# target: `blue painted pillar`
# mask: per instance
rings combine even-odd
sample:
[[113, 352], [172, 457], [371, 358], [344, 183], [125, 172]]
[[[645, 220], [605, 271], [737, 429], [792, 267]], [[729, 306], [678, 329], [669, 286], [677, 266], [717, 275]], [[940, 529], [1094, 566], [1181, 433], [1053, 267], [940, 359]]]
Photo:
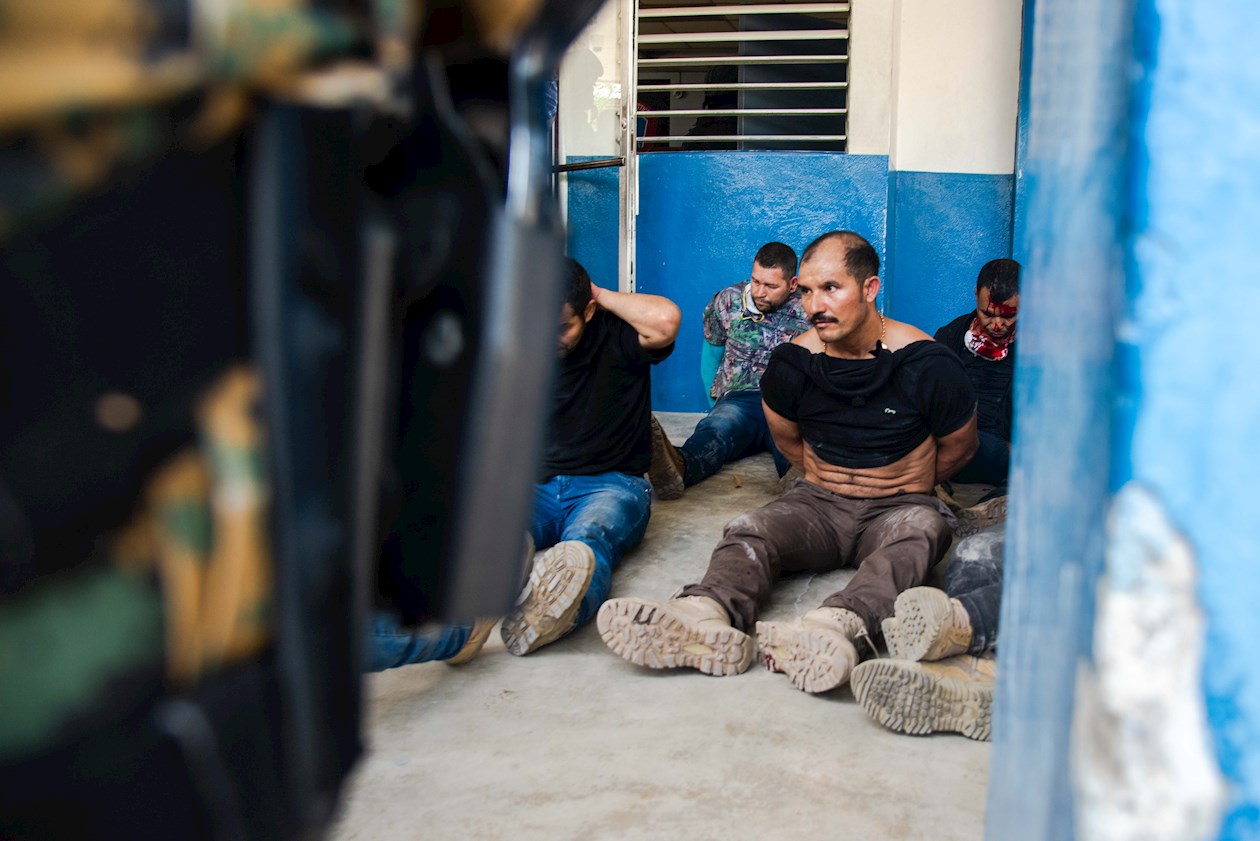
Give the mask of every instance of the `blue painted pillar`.
[[1090, 591], [1102, 565], [1104, 520], [1110, 490], [1111, 410], [1114, 399], [1113, 361], [1116, 318], [1124, 293], [1124, 255], [1121, 234], [1130, 20], [1126, 4], [1039, 0], [1025, 3], [1025, 14], [1035, 15], [1032, 75], [1020, 95], [1027, 100], [1028, 128], [1025, 158], [1016, 164], [1023, 238], [1014, 249], [1023, 259], [1016, 413], [997, 698], [986, 836], [990, 841], [1056, 841], [1073, 838], [1073, 800], [1069, 777], [1069, 741], [1077, 660], [1087, 650], [1092, 629]]
[[[1027, 134], [1018, 166], [1016, 252], [1027, 262], [1021, 305], [1021, 351], [1007, 568], [987, 834], [990, 839], [1260, 838], [1260, 583], [1260, 533], [1257, 529], [1260, 333], [1259, 235], [1260, 193], [1260, 8], [1251, 2], [1036, 0], [1031, 28], [1033, 63], [1026, 96]], [[1150, 808], [1124, 810], [1154, 790]], [[1100, 795], [1100, 780], [1116, 786]]]

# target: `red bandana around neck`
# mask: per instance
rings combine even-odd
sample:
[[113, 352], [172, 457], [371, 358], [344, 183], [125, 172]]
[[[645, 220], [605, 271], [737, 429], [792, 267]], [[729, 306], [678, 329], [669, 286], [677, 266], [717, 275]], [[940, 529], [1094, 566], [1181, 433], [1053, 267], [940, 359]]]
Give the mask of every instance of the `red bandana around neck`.
[[968, 331], [964, 336], [964, 343], [968, 350], [975, 355], [988, 360], [999, 361], [1006, 358], [1015, 335], [1014, 327], [1007, 336], [1001, 339], [993, 339], [981, 329], [978, 316], [972, 322]]

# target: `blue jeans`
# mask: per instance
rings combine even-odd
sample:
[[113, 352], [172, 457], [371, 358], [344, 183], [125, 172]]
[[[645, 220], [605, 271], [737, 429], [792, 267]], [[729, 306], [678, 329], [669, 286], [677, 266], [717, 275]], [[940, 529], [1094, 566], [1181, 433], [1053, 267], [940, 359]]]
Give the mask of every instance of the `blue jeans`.
[[976, 453], [966, 465], [951, 477], [951, 481], [966, 483], [985, 483], [1000, 486], [1006, 485], [1009, 471], [1010, 447], [1008, 442], [1000, 436], [988, 430], [978, 430], [979, 448]]
[[455, 624], [445, 625], [431, 632], [422, 632], [401, 627], [390, 612], [377, 610], [372, 613], [368, 646], [367, 669], [374, 672], [406, 665], [450, 658], [460, 651], [468, 640], [471, 630], [471, 625]]
[[965, 538], [955, 546], [947, 565], [945, 589], [948, 595], [959, 600], [968, 614], [972, 629], [969, 653], [979, 655], [996, 645], [1002, 588], [1003, 562], [1005, 539], [1005, 523], [1000, 523]]
[[760, 390], [727, 393], [720, 398], [680, 449], [685, 461], [684, 485], [691, 486], [717, 473], [725, 463], [766, 451], [771, 452], [779, 477], [787, 473], [790, 465], [775, 446], [763, 410]]
[[637, 546], [644, 536], [650, 515], [651, 487], [645, 478], [618, 472], [609, 472], [590, 476], [558, 476], [535, 486], [535, 506], [531, 530], [537, 549], [545, 549], [561, 541], [580, 540], [592, 549], [596, 563], [592, 581], [583, 597], [574, 629], [580, 627], [592, 618], [606, 599], [611, 587], [612, 571], [626, 552]]

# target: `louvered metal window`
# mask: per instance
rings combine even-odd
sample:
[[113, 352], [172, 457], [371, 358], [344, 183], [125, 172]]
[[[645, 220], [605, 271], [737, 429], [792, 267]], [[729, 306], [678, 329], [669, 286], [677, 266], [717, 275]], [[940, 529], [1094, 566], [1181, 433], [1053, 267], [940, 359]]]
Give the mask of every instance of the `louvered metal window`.
[[638, 0], [636, 41], [636, 144], [639, 152], [710, 149], [779, 149], [844, 151], [846, 138], [849, 3], [793, 2], [723, 5], [692, 2], [684, 6], [673, 0]]

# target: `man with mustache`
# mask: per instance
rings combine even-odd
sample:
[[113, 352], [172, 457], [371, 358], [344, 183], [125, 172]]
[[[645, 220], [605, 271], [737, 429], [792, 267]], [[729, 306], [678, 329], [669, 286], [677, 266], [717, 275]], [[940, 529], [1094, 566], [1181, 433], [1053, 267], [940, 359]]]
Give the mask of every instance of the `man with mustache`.
[[773, 349], [808, 329], [796, 289], [797, 256], [784, 242], [770, 242], [762, 246], [755, 255], [750, 279], [719, 291], [704, 310], [704, 339], [701, 363], [703, 381], [710, 386], [710, 398], [716, 402], [681, 448], [675, 448], [653, 418], [653, 457], [648, 477], [660, 499], [680, 498], [685, 488], [717, 473], [725, 463], [769, 450], [781, 478], [790, 466], [775, 446], [761, 407], [760, 381]]
[[[899, 593], [920, 584], [949, 547], [952, 538], [948, 509], [933, 495], [933, 488], [969, 460], [977, 448], [974, 392], [957, 357], [912, 325], [885, 319], [875, 306], [880, 285], [878, 252], [862, 237], [851, 231], [834, 231], [815, 239], [802, 256], [799, 279], [803, 308], [816, 330], [774, 350], [761, 384], [766, 417], [778, 448], [805, 477], [777, 499], [728, 523], [701, 582], [684, 587], [677, 598], [658, 603], [635, 598], [609, 599], [598, 612], [598, 627], [607, 646], [630, 662], [654, 668], [689, 667], [714, 676], [745, 672], [754, 654], [753, 632], [765, 666], [788, 676], [796, 687], [811, 694], [828, 691], [845, 683], [860, 657], [855, 642], [864, 637], [870, 650]], [[847, 586], [794, 622], [756, 622], [757, 614], [782, 571], [824, 572], [842, 565], [858, 568]]]
[[1015, 337], [1019, 300], [1020, 264], [1014, 260], [999, 258], [987, 262], [979, 272], [975, 290], [976, 308], [944, 325], [936, 333], [934, 339], [958, 355], [977, 394], [978, 434], [980, 445], [976, 455], [954, 475], [954, 481], [1006, 485], [1009, 468], [1015, 359]]

